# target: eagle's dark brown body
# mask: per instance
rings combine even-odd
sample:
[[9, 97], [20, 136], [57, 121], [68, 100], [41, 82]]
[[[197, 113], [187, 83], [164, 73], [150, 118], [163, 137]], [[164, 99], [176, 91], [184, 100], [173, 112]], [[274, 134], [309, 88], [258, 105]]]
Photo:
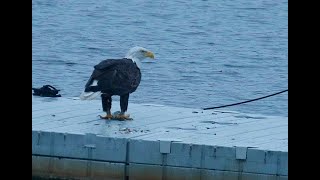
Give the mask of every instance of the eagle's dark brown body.
[[[139, 85], [141, 80], [141, 74], [140, 70], [134, 62], [130, 59], [123, 58], [125, 59], [111, 59], [105, 60], [94, 66], [94, 70], [92, 74], [85, 87], [85, 92], [95, 92], [100, 91], [104, 94], [111, 95], [109, 96], [116, 95], [122, 96], [128, 94], [129, 94], [135, 91]], [[97, 80], [97, 86], [90, 86], [94, 80]]]

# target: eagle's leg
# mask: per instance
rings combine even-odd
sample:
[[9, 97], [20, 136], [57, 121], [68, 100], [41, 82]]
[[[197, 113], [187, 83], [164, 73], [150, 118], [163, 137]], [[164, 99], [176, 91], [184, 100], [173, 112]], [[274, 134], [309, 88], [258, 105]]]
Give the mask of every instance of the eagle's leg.
[[103, 111], [107, 113], [106, 116], [101, 116], [100, 114], [100, 118], [105, 119], [112, 119], [113, 117], [111, 113], [111, 109], [112, 99], [110, 95], [106, 94], [102, 94], [101, 97], [102, 101], [102, 105]]
[[129, 114], [125, 114], [125, 113], [127, 110], [128, 106], [129, 94], [125, 94], [125, 95], [120, 96], [120, 106], [121, 110], [120, 114], [116, 115], [115, 118], [121, 120], [132, 120], [132, 117], [131, 119]]

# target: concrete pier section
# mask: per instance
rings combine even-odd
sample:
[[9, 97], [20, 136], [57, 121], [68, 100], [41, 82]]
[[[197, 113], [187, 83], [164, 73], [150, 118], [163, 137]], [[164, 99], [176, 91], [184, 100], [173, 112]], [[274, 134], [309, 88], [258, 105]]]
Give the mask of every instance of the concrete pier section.
[[[211, 179], [224, 180], [283, 180], [288, 179], [288, 117], [268, 116], [221, 110], [206, 110], [176, 107], [151, 104], [134, 104], [129, 101], [128, 112], [133, 119], [128, 121], [106, 120], [100, 119], [98, 115], [104, 115], [100, 100], [82, 101], [77, 98], [50, 98], [32, 96], [32, 175], [40, 177], [52, 177], [89, 180], [162, 179], [172, 180], [181, 179], [196, 179], [207, 180]], [[113, 102], [112, 111], [120, 111], [119, 102]]]

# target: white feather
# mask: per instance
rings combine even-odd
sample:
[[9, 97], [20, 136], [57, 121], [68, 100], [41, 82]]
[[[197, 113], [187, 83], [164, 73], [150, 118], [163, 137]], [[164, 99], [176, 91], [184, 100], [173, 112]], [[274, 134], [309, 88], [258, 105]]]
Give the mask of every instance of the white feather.
[[98, 84], [97, 85], [98, 81], [99, 80], [94, 80], [90, 86], [97, 86]]
[[92, 100], [101, 95], [101, 92], [99, 91], [97, 92], [82, 92], [80, 96], [80, 99], [83, 100]]
[[[82, 92], [80, 96], [80, 99], [83, 100], [92, 100], [96, 98], [96, 97], [101, 95], [101, 92], [99, 91], [97, 92]], [[98, 84], [97, 85], [98, 81], [96, 80], [94, 80], [90, 86], [97, 86]]]

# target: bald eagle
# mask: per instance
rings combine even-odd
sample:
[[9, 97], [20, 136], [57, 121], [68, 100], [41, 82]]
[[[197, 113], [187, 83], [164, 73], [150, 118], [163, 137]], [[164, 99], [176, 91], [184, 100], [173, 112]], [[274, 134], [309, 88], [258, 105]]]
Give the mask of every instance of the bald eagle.
[[[140, 83], [141, 78], [141, 74], [140, 70], [141, 66], [141, 60], [142, 60], [148, 57], [154, 59], [154, 54], [150, 51], [142, 47], [132, 47], [128, 52], [124, 58], [120, 59], [109, 59], [102, 61], [98, 64], [94, 66], [93, 72], [86, 84], [84, 90], [80, 96], [80, 99], [84, 100], [88, 100], [93, 99], [100, 95], [102, 100], [102, 107], [104, 112], [106, 112], [106, 116], [99, 116], [103, 119], [113, 119], [126, 120], [131, 119], [128, 114], [124, 114], [127, 110], [128, 106], [129, 95], [135, 91], [138, 87]], [[111, 114], [111, 110], [112, 96], [116, 95], [120, 96], [120, 104], [121, 112], [114, 116]]]

